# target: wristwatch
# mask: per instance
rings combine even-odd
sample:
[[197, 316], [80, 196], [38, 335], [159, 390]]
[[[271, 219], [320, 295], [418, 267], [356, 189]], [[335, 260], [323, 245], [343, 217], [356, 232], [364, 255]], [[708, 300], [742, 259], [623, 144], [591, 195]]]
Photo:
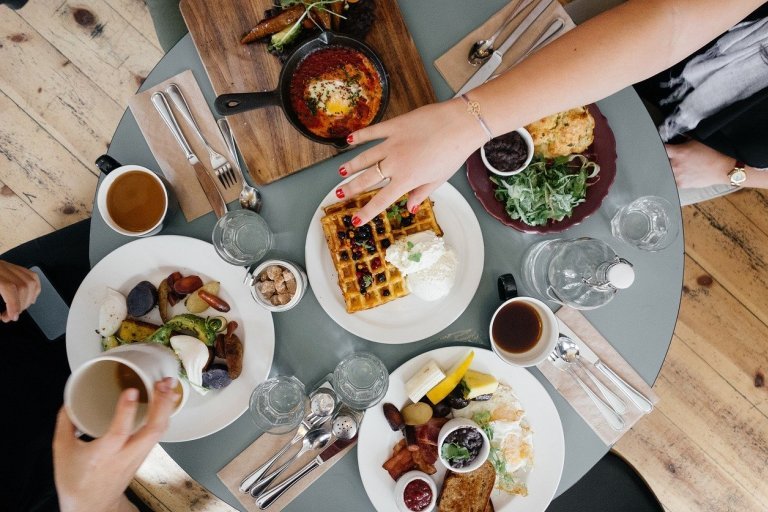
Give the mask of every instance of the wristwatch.
[[728, 173], [728, 177], [730, 181], [731, 187], [739, 187], [743, 185], [747, 179], [745, 165], [742, 161], [737, 160], [732, 170]]

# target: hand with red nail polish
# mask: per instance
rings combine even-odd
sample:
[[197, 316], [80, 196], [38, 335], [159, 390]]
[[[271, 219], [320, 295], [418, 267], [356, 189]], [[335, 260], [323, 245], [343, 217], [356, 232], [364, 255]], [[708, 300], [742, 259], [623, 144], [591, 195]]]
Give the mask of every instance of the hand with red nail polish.
[[342, 177], [346, 177], [348, 173], [345, 167], [341, 167], [338, 172]]
[[342, 199], [345, 197], [344, 191], [340, 188], [339, 188], [337, 189], [336, 189], [335, 193], [337, 197], [337, 198]]
[[358, 216], [354, 216], [352, 220], [352, 222], [353, 226], [358, 227], [361, 223], [362, 222], [360, 217]]

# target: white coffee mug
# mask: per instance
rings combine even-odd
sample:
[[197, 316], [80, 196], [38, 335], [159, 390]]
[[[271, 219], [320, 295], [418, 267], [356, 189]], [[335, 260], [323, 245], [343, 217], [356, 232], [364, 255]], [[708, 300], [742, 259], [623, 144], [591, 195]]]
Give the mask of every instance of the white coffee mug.
[[[525, 367], [534, 366], [545, 360], [554, 349], [557, 343], [559, 332], [557, 320], [551, 309], [541, 301], [534, 298], [521, 296], [509, 299], [498, 307], [491, 318], [489, 329], [489, 334], [493, 351], [503, 360], [511, 365]], [[494, 337], [494, 324], [500, 312], [506, 307], [514, 302], [522, 302], [532, 307], [537, 314], [541, 322], [541, 330], [537, 340], [530, 349], [522, 352], [512, 352], [504, 349]]]
[[[125, 236], [138, 237], [145, 237], [160, 233], [168, 211], [169, 197], [168, 189], [162, 179], [152, 171], [144, 167], [130, 164], [132, 165], [122, 165], [116, 168], [110, 168], [104, 179], [100, 184], [98, 189], [96, 198], [99, 211], [106, 224], [115, 231]], [[108, 204], [108, 198], [109, 190], [119, 178], [130, 172], [140, 172], [147, 175], [160, 186], [162, 193], [162, 214], [154, 224], [141, 231], [131, 231], [120, 225], [115, 221], [109, 211]]]
[[[65, 386], [64, 393], [64, 404], [73, 423], [80, 431], [92, 437], [100, 437], [107, 432], [114, 416], [119, 397], [123, 390], [132, 387], [138, 388], [141, 395], [133, 429], [134, 432], [146, 423], [149, 408], [154, 392], [154, 384], [166, 377], [175, 377], [178, 381], [177, 392], [182, 392], [174, 414], [182, 408], [188, 396], [188, 389], [183, 380], [179, 379], [179, 360], [171, 349], [156, 343], [134, 343], [112, 349], [88, 361], [73, 371]], [[127, 380], [118, 375], [127, 373], [132, 378]]]

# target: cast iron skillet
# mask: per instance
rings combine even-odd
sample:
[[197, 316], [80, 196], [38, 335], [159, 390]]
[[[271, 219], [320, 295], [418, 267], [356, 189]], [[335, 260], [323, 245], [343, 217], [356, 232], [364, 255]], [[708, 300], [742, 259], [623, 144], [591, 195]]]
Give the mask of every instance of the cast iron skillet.
[[314, 134], [301, 123], [291, 104], [290, 97], [290, 87], [291, 79], [298, 65], [306, 56], [322, 48], [333, 46], [347, 47], [358, 51], [368, 57], [378, 72], [382, 87], [382, 95], [380, 107], [371, 124], [378, 122], [382, 117], [386, 109], [389, 95], [389, 82], [388, 75], [379, 57], [369, 46], [358, 40], [331, 32], [326, 31], [304, 43], [293, 52], [283, 66], [280, 74], [277, 88], [272, 91], [224, 94], [217, 97], [214, 103], [215, 109], [219, 114], [227, 116], [254, 109], [272, 106], [280, 106], [288, 119], [296, 129], [309, 139], [322, 144], [330, 144], [341, 150], [349, 146], [344, 138], [325, 138]]

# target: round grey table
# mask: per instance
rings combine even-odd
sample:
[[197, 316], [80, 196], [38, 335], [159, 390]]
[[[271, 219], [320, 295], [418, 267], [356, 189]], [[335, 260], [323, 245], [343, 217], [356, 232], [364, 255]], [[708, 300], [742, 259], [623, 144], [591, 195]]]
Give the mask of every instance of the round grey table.
[[[648, 383], [654, 383], [668, 349], [678, 312], [683, 271], [683, 240], [680, 236], [671, 247], [659, 253], [642, 253], [611, 238], [609, 220], [614, 208], [644, 194], [660, 195], [679, 205], [671, 169], [657, 133], [638, 96], [628, 88], [598, 103], [617, 137], [617, 177], [601, 210], [563, 234], [547, 236], [592, 236], [609, 242], [616, 251], [636, 265], [637, 281], [606, 306], [585, 314]], [[504, 273], [519, 273], [522, 252], [542, 236], [523, 234], [504, 226], [485, 212], [471, 192], [463, 169], [449, 181], [463, 194], [477, 215], [486, 244], [483, 272], [478, 291], [466, 311], [446, 329], [425, 340], [403, 345], [376, 344], [349, 334], [326, 315], [310, 291], [295, 309], [274, 315], [276, 342], [272, 373], [293, 373], [310, 386], [328, 373], [345, 354], [364, 349], [381, 357], [390, 370], [424, 351], [459, 342], [489, 347], [487, 324], [498, 303], [495, 278]], [[340, 181], [336, 170], [350, 155], [338, 156], [262, 188], [264, 200], [263, 215], [278, 237], [274, 254], [304, 264], [304, 242], [311, 217], [322, 198]], [[447, 99], [453, 95], [431, 62], [501, 7], [505, 0], [467, 3], [463, 0], [401, 2], [401, 9], [439, 99]], [[240, 505], [215, 474], [261, 434], [246, 413], [227, 428], [197, 441], [163, 444], [164, 448], [190, 476], [236, 508]], [[311, 510], [319, 504], [332, 504], [335, 510], [373, 510], [359, 478], [356, 452], [344, 458], [286, 508], [292, 511]], [[583, 476], [609, 450], [535, 368], [531, 370], [549, 391], [560, 413], [565, 433], [565, 463], [558, 495]], [[191, 69], [211, 106], [215, 97], [189, 34], [166, 55], [148, 77], [142, 88], [150, 87], [186, 69]], [[130, 111], [126, 112], [115, 133], [108, 153], [119, 161], [159, 169]], [[93, 265], [114, 249], [132, 240], [112, 232], [103, 222], [94, 203], [89, 256]], [[212, 213], [189, 224], [178, 212], [161, 234], [177, 234], [209, 240], [215, 219]], [[595, 0], [576, 2], [569, 12], [577, 22], [596, 11]], [[678, 209], [672, 222], [682, 225]]]

